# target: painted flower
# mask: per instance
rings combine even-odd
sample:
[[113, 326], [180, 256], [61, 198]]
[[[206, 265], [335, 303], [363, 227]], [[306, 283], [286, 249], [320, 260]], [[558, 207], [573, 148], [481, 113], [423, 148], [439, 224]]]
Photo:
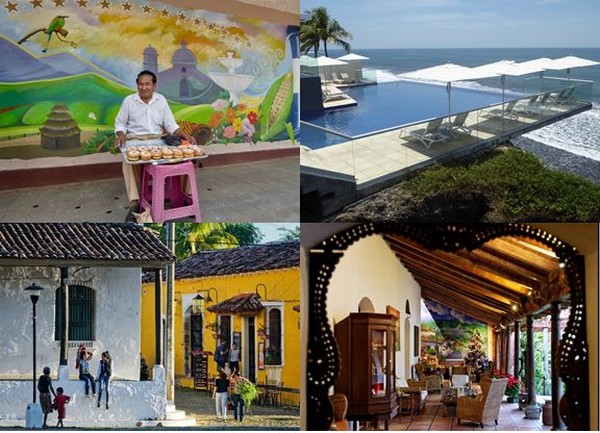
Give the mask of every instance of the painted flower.
[[217, 111], [222, 111], [227, 107], [228, 101], [224, 99], [217, 99], [211, 104], [212, 108], [216, 110]]
[[247, 118], [252, 125], [254, 125], [257, 123], [258, 119], [258, 115], [256, 111], [254, 110], [250, 110], [247, 115]]
[[236, 132], [233, 126], [228, 126], [224, 128], [223, 132], [223, 136], [228, 139], [234, 138], [236, 136]]
[[228, 108], [226, 112], [226, 119], [229, 124], [233, 123], [234, 119], [238, 116], [233, 108]]
[[242, 114], [246, 112], [247, 108], [248, 107], [244, 104], [238, 104], [236, 107], [237, 112]]
[[255, 132], [255, 128], [251, 122], [249, 118], [245, 118], [242, 123], [242, 134], [251, 137], [253, 136]]
[[235, 131], [238, 133], [242, 130], [242, 119], [238, 117], [236, 117], [233, 122], [232, 125]]
[[213, 129], [218, 128], [220, 125], [223, 118], [223, 113], [221, 112], [216, 112], [212, 113], [208, 123], [208, 126]]

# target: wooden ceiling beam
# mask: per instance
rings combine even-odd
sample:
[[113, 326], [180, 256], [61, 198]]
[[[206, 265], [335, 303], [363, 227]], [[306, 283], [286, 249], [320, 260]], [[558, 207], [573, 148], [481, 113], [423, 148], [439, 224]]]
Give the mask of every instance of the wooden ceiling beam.
[[426, 261], [423, 257], [404, 251], [395, 251], [396, 255], [405, 266], [411, 270], [422, 269], [432, 276], [436, 276], [438, 279], [443, 277], [449, 286], [453, 286], [458, 291], [464, 291], [464, 287], [469, 287], [473, 292], [474, 288], [486, 291], [488, 296], [502, 302], [509, 303], [521, 303], [522, 294], [520, 294], [495, 284], [489, 283], [478, 278], [464, 273], [459, 270], [449, 268], [437, 261]]
[[398, 240], [391, 240], [391, 247], [398, 258], [412, 258], [420, 262], [434, 263], [436, 268], [435, 273], [439, 269], [444, 269], [456, 276], [473, 282], [505, 296], [515, 299], [520, 299], [520, 297], [527, 295], [530, 289], [522, 286], [507, 287], [501, 284], [497, 281], [490, 281], [479, 275], [471, 269], [467, 269], [462, 265], [450, 262], [443, 257], [439, 256], [424, 248], [417, 245], [409, 244], [402, 242], [395, 242]]

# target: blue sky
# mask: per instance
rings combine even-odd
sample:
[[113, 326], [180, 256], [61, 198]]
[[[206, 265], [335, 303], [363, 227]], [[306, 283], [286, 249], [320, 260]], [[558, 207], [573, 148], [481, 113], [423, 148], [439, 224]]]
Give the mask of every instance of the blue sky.
[[600, 47], [600, 0], [300, 0], [301, 12], [321, 6], [326, 7], [331, 17], [337, 20], [347, 30], [353, 34], [351, 45], [353, 49], [381, 48], [455, 48], [572, 47]]
[[265, 243], [279, 240], [283, 233], [277, 230], [279, 228], [285, 228], [291, 230], [300, 225], [299, 223], [254, 223], [255, 226], [260, 229], [264, 236], [261, 243]]

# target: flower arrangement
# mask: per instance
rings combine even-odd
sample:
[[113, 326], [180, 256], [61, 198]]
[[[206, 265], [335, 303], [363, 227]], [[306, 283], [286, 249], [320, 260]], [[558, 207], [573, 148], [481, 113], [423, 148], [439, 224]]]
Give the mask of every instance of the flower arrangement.
[[475, 331], [470, 341], [469, 347], [469, 351], [464, 358], [465, 364], [470, 366], [473, 373], [478, 377], [486, 370], [489, 368], [489, 360], [485, 354], [483, 350], [483, 341], [478, 331]]
[[521, 391], [523, 385], [520, 379], [511, 374], [505, 374], [496, 369], [492, 372], [492, 378], [508, 378], [508, 382], [506, 387], [505, 394], [508, 398], [512, 400], [516, 399]]
[[208, 125], [212, 131], [212, 141], [215, 143], [239, 143], [243, 142], [254, 143], [255, 141], [256, 125], [259, 118], [259, 114], [255, 109], [250, 109], [244, 104], [231, 105], [229, 101], [222, 99], [218, 99], [210, 105], [215, 111], [211, 115]]

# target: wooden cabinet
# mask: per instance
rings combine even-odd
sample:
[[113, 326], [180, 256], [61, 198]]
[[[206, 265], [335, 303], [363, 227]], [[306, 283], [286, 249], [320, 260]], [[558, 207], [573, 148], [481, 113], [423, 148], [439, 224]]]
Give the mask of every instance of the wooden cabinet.
[[395, 357], [394, 348], [396, 328], [395, 324], [396, 320], [392, 315], [375, 313], [351, 313], [349, 316], [335, 325], [334, 331], [340, 353], [341, 367], [340, 375], [335, 384], [335, 392], [345, 394], [348, 399], [347, 419], [352, 420], [361, 420], [384, 421], [386, 430], [388, 426], [388, 421], [397, 414], [397, 407], [395, 391]]

